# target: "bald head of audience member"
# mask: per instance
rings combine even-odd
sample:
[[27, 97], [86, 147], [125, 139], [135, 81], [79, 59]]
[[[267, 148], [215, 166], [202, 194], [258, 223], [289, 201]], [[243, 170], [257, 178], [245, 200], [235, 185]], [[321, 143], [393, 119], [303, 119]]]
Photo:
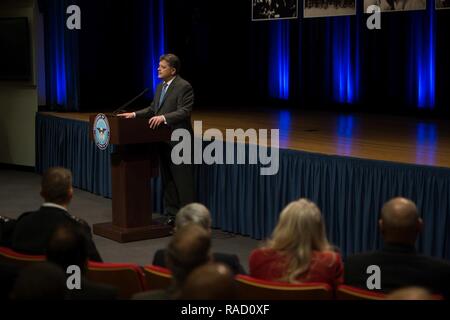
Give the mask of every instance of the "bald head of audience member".
[[184, 226], [177, 230], [169, 243], [167, 253], [167, 266], [172, 272], [176, 287], [180, 288], [192, 270], [210, 261], [210, 252], [211, 244], [210, 233], [198, 225], [193, 223]]
[[418, 287], [407, 287], [405, 288], [397, 289], [386, 296], [386, 300], [435, 300], [435, 299], [429, 291], [424, 288]]
[[44, 198], [45, 202], [55, 203], [56, 204], [67, 207], [71, 200], [73, 195], [72, 180], [72, 175], [70, 171], [64, 168], [55, 167], [47, 170], [43, 175], [41, 182], [41, 196]]
[[385, 243], [411, 245], [415, 244], [418, 234], [421, 232], [423, 223], [421, 218], [419, 217], [416, 205], [409, 199], [398, 197], [391, 200], [384, 204], [381, 213], [381, 218], [379, 222], [380, 229]]
[[213, 263], [209, 263], [197, 268], [187, 277], [181, 293], [181, 299], [190, 300], [229, 300], [236, 299], [237, 295], [236, 290], [236, 285], [233, 274], [229, 268], [223, 264]]

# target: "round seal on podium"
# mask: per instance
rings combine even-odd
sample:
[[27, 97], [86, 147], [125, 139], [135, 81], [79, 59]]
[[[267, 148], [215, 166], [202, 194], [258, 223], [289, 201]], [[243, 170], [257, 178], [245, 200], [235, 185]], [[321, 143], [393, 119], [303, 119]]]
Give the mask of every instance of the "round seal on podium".
[[102, 113], [101, 113], [96, 116], [93, 127], [93, 132], [94, 140], [96, 144], [99, 149], [104, 150], [108, 147], [110, 138], [110, 128], [108, 120], [106, 116]]

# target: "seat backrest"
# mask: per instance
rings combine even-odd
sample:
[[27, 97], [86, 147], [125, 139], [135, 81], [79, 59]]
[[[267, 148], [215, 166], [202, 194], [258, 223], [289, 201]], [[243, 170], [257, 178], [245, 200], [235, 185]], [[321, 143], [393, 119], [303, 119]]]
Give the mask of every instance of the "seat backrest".
[[167, 288], [171, 285], [172, 281], [172, 276], [170, 270], [159, 266], [150, 265], [148, 266], [144, 266], [143, 270], [144, 270], [146, 285], [149, 290], [162, 290]]
[[41, 262], [45, 261], [46, 259], [44, 255], [31, 255], [19, 253], [9, 248], [4, 247], [0, 247], [0, 262], [4, 262], [10, 264], [16, 265], [19, 267], [24, 267], [30, 264], [30, 263]]
[[[336, 291], [336, 298], [339, 300], [382, 300], [386, 299], [387, 295], [388, 294], [376, 292], [346, 285], [339, 285]], [[437, 294], [431, 294], [431, 300], [444, 300], [444, 296]]]
[[246, 300], [328, 300], [333, 299], [333, 290], [327, 283], [314, 283], [294, 284], [262, 280], [243, 275], [237, 275], [235, 279], [236, 279], [238, 286], [238, 298]]
[[363, 289], [346, 285], [339, 285], [336, 291], [336, 298], [339, 300], [384, 300], [386, 296], [385, 294], [368, 290]]
[[135, 264], [111, 263], [105, 263], [91, 262], [88, 263], [88, 269], [86, 275], [88, 279], [94, 282], [110, 285], [117, 288], [119, 293], [118, 296], [119, 299], [129, 299], [136, 293], [141, 292], [146, 290], [143, 272], [139, 266]]

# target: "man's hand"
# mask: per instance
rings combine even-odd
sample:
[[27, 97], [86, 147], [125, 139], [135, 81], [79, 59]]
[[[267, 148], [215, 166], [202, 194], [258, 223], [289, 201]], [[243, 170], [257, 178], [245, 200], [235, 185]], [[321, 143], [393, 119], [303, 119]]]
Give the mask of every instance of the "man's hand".
[[132, 112], [130, 113], [125, 113], [117, 114], [118, 117], [121, 117], [129, 119], [130, 118], [135, 118], [135, 114]]
[[153, 116], [149, 121], [149, 125], [151, 129], [155, 129], [160, 125], [165, 122], [165, 120], [163, 116]]

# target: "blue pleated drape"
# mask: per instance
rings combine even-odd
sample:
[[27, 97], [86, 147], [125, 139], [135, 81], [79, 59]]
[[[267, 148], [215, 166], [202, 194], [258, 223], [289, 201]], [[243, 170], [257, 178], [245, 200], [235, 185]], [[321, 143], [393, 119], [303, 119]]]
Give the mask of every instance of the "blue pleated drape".
[[280, 150], [280, 170], [277, 176], [260, 176], [258, 165], [230, 165], [198, 166], [196, 172], [199, 200], [211, 208], [215, 227], [228, 231], [251, 236], [258, 239], [268, 237], [276, 224], [278, 214], [287, 203], [300, 197], [306, 197], [317, 203], [321, 209], [326, 221], [328, 234], [332, 242], [339, 246], [344, 255], [378, 248], [381, 244], [377, 224], [379, 213], [384, 202], [395, 196], [404, 196], [416, 202], [425, 223], [425, 229], [418, 242], [419, 250], [430, 255], [450, 258], [449, 244], [450, 236], [450, 169], [438, 168], [335, 156], [329, 156], [289, 150]]
[[47, 101], [46, 104], [54, 110], [63, 111], [76, 111], [80, 110], [79, 101], [80, 90], [79, 87], [79, 30], [69, 30], [66, 25], [66, 21], [69, 16], [66, 12], [67, 8], [71, 5], [79, 5], [80, 0], [42, 0], [40, 6], [43, 13], [44, 20], [45, 58], [46, 92]]
[[111, 172], [110, 154], [112, 150], [111, 146], [103, 152], [99, 151], [94, 142], [89, 140], [89, 122], [73, 120], [36, 113], [36, 169], [40, 174], [50, 167], [61, 166], [70, 169], [73, 173], [73, 185], [78, 188], [100, 195], [107, 197], [111, 197]]
[[[402, 164], [337, 156], [331, 156], [281, 149], [278, 175], [260, 176], [260, 165], [240, 164], [218, 165], [195, 165], [195, 179], [198, 200], [210, 208], [215, 228], [260, 239], [269, 236], [277, 221], [279, 213], [286, 204], [300, 197], [306, 197], [316, 202], [323, 212], [330, 240], [341, 249], [343, 255], [379, 248], [381, 241], [377, 225], [380, 210], [384, 202], [395, 196], [404, 196], [416, 202], [424, 222], [424, 231], [417, 244], [420, 252], [433, 256], [450, 259], [450, 169], [426, 166]], [[89, 123], [36, 114], [37, 170], [41, 172], [51, 166], [63, 166], [72, 170], [76, 187], [111, 198], [110, 158], [111, 148], [106, 151], [98, 150], [88, 136]], [[152, 181], [154, 205], [154, 211], [162, 212], [161, 182], [159, 177]]]

